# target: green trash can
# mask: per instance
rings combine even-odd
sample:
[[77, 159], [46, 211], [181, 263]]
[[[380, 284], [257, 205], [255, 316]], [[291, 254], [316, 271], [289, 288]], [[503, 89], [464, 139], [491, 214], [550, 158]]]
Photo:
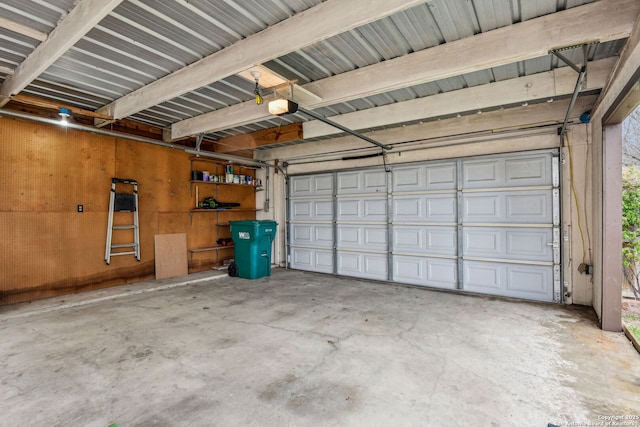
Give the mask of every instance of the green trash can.
[[271, 275], [271, 249], [277, 228], [277, 222], [269, 220], [246, 220], [242, 221], [230, 221], [232, 239], [234, 243], [235, 259], [228, 269], [229, 276], [250, 279], [255, 279]]

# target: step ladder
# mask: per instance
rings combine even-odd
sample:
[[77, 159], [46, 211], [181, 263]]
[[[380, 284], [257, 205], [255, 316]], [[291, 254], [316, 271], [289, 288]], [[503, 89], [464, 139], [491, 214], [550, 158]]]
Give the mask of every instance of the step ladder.
[[[129, 179], [112, 178], [110, 197], [108, 222], [105, 252], [105, 261], [108, 266], [112, 256], [135, 255], [136, 260], [140, 261], [140, 245], [139, 232], [138, 209], [138, 186], [137, 181]], [[112, 244], [113, 230], [133, 230], [133, 236], [134, 240], [132, 243]], [[113, 220], [114, 212], [128, 212], [132, 213], [134, 223], [126, 225], [113, 225]], [[116, 185], [132, 185], [133, 189], [131, 193], [117, 192]], [[131, 249], [123, 251], [111, 252], [115, 249]]]

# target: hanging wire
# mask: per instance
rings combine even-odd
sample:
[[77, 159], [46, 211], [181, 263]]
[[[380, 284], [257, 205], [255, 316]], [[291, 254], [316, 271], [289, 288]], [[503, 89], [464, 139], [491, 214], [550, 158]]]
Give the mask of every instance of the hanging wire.
[[255, 101], [257, 105], [262, 105], [264, 101], [263, 98], [260, 93], [258, 79], [257, 77], [255, 80], [255, 87], [254, 91], [255, 97]]
[[587, 251], [584, 232], [583, 230], [580, 206], [578, 196], [575, 185], [573, 162], [572, 152], [571, 148], [571, 144], [569, 138], [569, 136], [566, 132], [563, 137], [565, 144], [568, 150], [569, 163], [570, 179], [571, 183], [570, 184], [571, 192], [573, 196], [576, 208], [577, 218], [577, 223], [580, 234], [582, 245], [582, 264], [586, 263], [586, 257]]

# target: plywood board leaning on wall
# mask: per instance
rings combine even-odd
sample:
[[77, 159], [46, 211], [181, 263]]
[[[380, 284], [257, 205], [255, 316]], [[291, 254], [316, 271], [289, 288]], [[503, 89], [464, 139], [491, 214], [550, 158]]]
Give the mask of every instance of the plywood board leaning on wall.
[[185, 233], [178, 233], [174, 234], [161, 234], [155, 235], [155, 267], [156, 279], [163, 279], [184, 276], [188, 274], [186, 235]]

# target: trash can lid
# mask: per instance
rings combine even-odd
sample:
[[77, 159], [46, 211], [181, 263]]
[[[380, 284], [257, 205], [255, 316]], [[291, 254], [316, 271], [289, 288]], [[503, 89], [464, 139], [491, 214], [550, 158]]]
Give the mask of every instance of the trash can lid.
[[229, 221], [230, 225], [247, 226], [253, 226], [258, 224], [260, 222], [256, 220], [231, 220], [233, 221]]
[[271, 225], [277, 225], [277, 222], [272, 220], [233, 220], [228, 222], [232, 225], [243, 226]]

